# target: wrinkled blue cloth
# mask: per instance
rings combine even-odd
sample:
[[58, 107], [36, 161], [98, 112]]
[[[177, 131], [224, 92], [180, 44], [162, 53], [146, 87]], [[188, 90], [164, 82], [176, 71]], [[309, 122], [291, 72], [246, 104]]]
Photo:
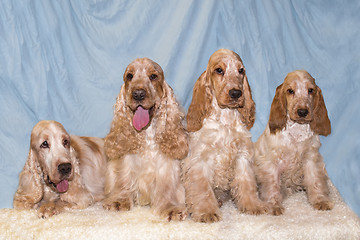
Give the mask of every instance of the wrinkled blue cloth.
[[123, 82], [122, 75], [127, 65], [137, 57], [148, 57], [162, 65], [165, 76], [186, 111], [191, 101], [193, 84], [205, 69], [211, 53], [220, 48], [228, 48], [236, 52], [242, 57], [252, 90], [257, 112], [255, 124], [251, 131], [254, 142], [263, 131], [267, 123], [272, 99], [276, 88], [283, 80], [287, 73], [296, 69], [307, 69], [322, 89], [332, 126], [332, 135], [321, 138], [322, 144], [321, 151], [330, 177], [345, 200], [356, 213], [360, 216], [360, 142], [359, 138], [360, 128], [359, 94], [360, 74], [360, 2], [331, 0], [309, 1], [269, 0], [265, 1], [235, 0], [138, 1], [132, 0], [97, 1], [93, 0], [18, 0], [1, 0], [0, 6], [0, 207], [12, 207], [12, 200], [18, 184], [18, 175], [27, 159], [31, 129], [41, 119], [51, 119], [61, 122], [70, 134], [104, 137], [108, 133], [113, 114], [113, 104]]

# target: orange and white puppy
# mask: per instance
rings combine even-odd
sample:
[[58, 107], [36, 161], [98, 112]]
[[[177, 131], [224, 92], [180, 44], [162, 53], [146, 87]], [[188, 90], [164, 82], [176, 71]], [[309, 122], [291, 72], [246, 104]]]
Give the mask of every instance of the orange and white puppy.
[[283, 199], [286, 195], [295, 191], [306, 190], [309, 201], [315, 209], [322, 210], [328, 210], [332, 208], [333, 204], [329, 197], [329, 189], [327, 183], [328, 178], [323, 159], [319, 152], [319, 149], [321, 145], [319, 135], [327, 136], [331, 131], [331, 127], [321, 90], [315, 83], [315, 79], [307, 72], [303, 70], [298, 70], [288, 74], [282, 84], [278, 86], [271, 107], [269, 122], [264, 132], [259, 138], [255, 144], [255, 166], [256, 176], [260, 186], [259, 190], [261, 198], [272, 206], [272, 214], [277, 215], [282, 214], [284, 210], [282, 203]]

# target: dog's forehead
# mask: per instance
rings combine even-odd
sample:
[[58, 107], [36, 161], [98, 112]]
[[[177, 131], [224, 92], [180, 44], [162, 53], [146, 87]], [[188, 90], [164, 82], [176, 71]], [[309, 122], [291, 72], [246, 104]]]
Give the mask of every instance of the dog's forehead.
[[130, 64], [129, 65], [127, 69], [129, 71], [133, 71], [135, 74], [140, 73], [157, 72], [162, 73], [162, 69], [161, 69], [160, 65], [153, 61], [147, 58], [140, 58], [135, 60]]
[[211, 57], [209, 62], [212, 64], [219, 64], [223, 63], [224, 64], [228, 67], [234, 67], [236, 68], [240, 66], [243, 66], [243, 64], [240, 57], [236, 54], [233, 52], [218, 52], [220, 53], [216, 53]]
[[238, 59], [235, 57], [230, 55], [226, 55], [223, 59], [223, 62], [229, 67], [233, 67], [237, 68], [238, 66], [242, 65], [242, 62]]
[[315, 81], [313, 77], [308, 73], [306, 71], [302, 71], [298, 70], [293, 72], [292, 72], [287, 75], [284, 82], [286, 84], [284, 85], [295, 87], [299, 89], [303, 88], [307, 88], [311, 86], [315, 86]]
[[41, 121], [34, 127], [31, 136], [31, 140], [34, 141], [38, 140], [39, 141], [52, 140], [56, 139], [56, 136], [68, 136], [68, 134], [60, 123], [53, 121]]
[[308, 95], [308, 91], [309, 85], [310, 84], [309, 80], [305, 79], [304, 80], [298, 81], [294, 81], [295, 85], [294, 89], [293, 90], [295, 91], [296, 95], [301, 96], [306, 96]]
[[314, 80], [314, 79], [307, 71], [303, 70], [297, 70], [293, 72], [295, 73], [295, 74], [301, 78], [304, 79], [308, 80], [313, 82]]

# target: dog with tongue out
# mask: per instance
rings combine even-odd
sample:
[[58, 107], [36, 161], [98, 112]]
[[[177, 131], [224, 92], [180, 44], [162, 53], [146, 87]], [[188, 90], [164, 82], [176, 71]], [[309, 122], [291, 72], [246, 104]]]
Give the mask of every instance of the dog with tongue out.
[[36, 124], [33, 129], [31, 135], [29, 155], [24, 167], [19, 177], [19, 185], [14, 197], [13, 206], [18, 209], [37, 209], [38, 216], [42, 218], [46, 218], [62, 212], [68, 208], [84, 208], [104, 198], [104, 176], [106, 172], [106, 158], [104, 150], [104, 139], [93, 137], [81, 137], [68, 134], [62, 125], [56, 121], [44, 120]]
[[172, 89], [165, 81], [163, 71], [159, 64], [147, 58], [138, 58], [128, 65], [123, 76], [124, 81], [114, 107], [114, 115], [109, 134], [105, 137], [105, 151], [108, 158], [108, 167], [105, 182], [105, 198], [103, 205], [105, 209], [114, 211], [129, 210], [135, 205], [150, 205], [154, 213], [170, 220], [183, 220], [187, 214], [185, 203], [185, 191], [180, 179], [180, 161], [188, 155], [188, 136], [183, 124], [185, 115], [180, 105], [176, 100]]

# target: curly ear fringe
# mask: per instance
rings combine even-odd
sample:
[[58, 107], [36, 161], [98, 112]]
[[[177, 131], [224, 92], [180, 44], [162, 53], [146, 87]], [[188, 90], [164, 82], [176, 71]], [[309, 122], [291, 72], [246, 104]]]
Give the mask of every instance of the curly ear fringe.
[[252, 98], [252, 95], [250, 86], [248, 81], [247, 76], [245, 76], [243, 86], [243, 90], [245, 98], [245, 106], [241, 108], [238, 108], [238, 110], [241, 114], [241, 119], [242, 121], [246, 126], [249, 131], [253, 126], [255, 121], [255, 103]]
[[313, 114], [314, 118], [313, 120], [310, 124], [311, 129], [317, 134], [326, 136], [330, 134], [331, 132], [331, 125], [330, 121], [328, 117], [327, 111], [322, 93], [321, 89], [317, 86], [317, 91], [314, 108], [314, 112]]
[[109, 160], [114, 160], [119, 159], [123, 156], [128, 153], [135, 153], [141, 146], [141, 140], [136, 137], [137, 135], [135, 129], [131, 125], [131, 118], [127, 117], [125, 102], [125, 85], [123, 85], [118, 96], [114, 105], [114, 116], [111, 124], [111, 128], [109, 133], [105, 138], [104, 149], [105, 147], [105, 152]]
[[165, 93], [161, 103], [160, 110], [159, 119], [157, 120], [156, 133], [156, 141], [159, 145], [160, 148], [163, 153], [173, 159], [182, 159], [186, 157], [188, 153], [189, 148], [188, 139], [188, 135], [183, 123], [184, 123], [185, 115], [181, 107], [177, 101], [173, 92], [172, 88], [164, 81], [164, 87]]
[[19, 183], [18, 188], [15, 194], [13, 204], [14, 208], [23, 209], [30, 209], [35, 207], [37, 203], [38, 203], [42, 200], [44, 192], [43, 188], [43, 184], [41, 183], [42, 179], [40, 166], [38, 165], [36, 156], [32, 149], [30, 148], [27, 160], [23, 169], [19, 176]]
[[271, 107], [269, 120], [269, 124], [270, 132], [273, 134], [277, 132], [275, 131], [279, 131], [285, 127], [286, 123], [286, 102], [285, 97], [282, 92], [282, 88], [283, 84], [282, 84], [277, 87], [276, 92], [276, 93], [272, 102]]
[[192, 101], [189, 107], [187, 115], [187, 127], [188, 131], [193, 132], [198, 131], [202, 126], [204, 118], [208, 117], [210, 115], [212, 98], [213, 97], [210, 90], [210, 84], [207, 78], [206, 70], [199, 78], [196, 82], [194, 86]]

